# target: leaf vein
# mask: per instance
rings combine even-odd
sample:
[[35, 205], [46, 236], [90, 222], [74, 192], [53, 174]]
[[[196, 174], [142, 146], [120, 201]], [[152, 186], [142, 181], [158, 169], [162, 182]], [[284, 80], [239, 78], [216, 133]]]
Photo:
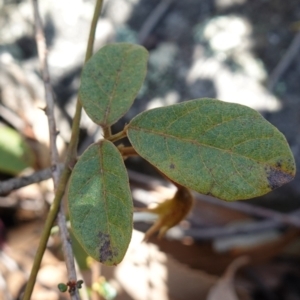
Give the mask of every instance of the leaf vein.
[[220, 148], [207, 144], [201, 143], [197, 141], [184, 138], [180, 138], [177, 136], [170, 134], [156, 132], [152, 130], [148, 129], [141, 129], [138, 127], [131, 126], [131, 129], [134, 129], [138, 131], [139, 132], [143, 131], [147, 133], [151, 133], [156, 135], [159, 136], [170, 138], [173, 138], [180, 141], [181, 142], [185, 142], [199, 146], [205, 147], [217, 150], [223, 152], [229, 153], [231, 156], [232, 154], [257, 162], [262, 163], [267, 166], [274, 167], [271, 165], [265, 164], [265, 163], [254, 159], [251, 157], [245, 155], [241, 155], [241, 154], [235, 152], [233, 153], [232, 149], [226, 149]]
[[256, 190], [254, 186], [251, 184], [249, 182], [245, 177], [241, 174], [236, 166], [234, 159], [233, 160], [231, 155], [230, 159], [234, 168], [236, 172], [248, 185], [249, 186], [255, 191]]

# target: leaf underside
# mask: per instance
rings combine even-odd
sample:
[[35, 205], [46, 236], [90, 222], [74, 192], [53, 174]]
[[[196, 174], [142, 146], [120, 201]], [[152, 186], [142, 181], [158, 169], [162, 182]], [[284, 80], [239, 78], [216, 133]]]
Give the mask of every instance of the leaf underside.
[[124, 43], [106, 45], [92, 56], [90, 60], [85, 65], [82, 72], [81, 81], [79, 92], [80, 100], [86, 112], [95, 123], [105, 127], [110, 126], [120, 119], [130, 108], [142, 85], [146, 74], [148, 54], [147, 50], [141, 46]]
[[218, 198], [230, 201], [255, 197], [262, 195], [292, 180], [295, 175], [295, 162], [285, 137], [256, 111], [243, 105], [224, 102], [219, 100], [206, 98], [193, 100], [144, 112], [135, 117], [129, 124], [127, 134], [132, 145], [140, 156], [147, 160], [170, 178], [178, 183], [203, 194], [208, 194]]
[[132, 232], [132, 215], [133, 211], [132, 202], [127, 173], [121, 156], [117, 148], [110, 141], [104, 140], [99, 143], [94, 144], [87, 149], [80, 158], [74, 168], [71, 176], [68, 196], [70, 219], [73, 231], [76, 237], [88, 254], [95, 259], [107, 265], [116, 265], [123, 259], [129, 244]]

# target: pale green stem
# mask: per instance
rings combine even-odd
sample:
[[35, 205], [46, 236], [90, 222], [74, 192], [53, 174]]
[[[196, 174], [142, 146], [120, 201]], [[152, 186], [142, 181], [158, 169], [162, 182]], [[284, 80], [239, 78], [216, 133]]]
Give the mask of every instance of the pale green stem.
[[[71, 172], [71, 166], [73, 166], [76, 160], [77, 154], [77, 147], [78, 141], [81, 112], [82, 107], [80, 101], [77, 99], [76, 110], [73, 120], [71, 138], [66, 158], [65, 166], [61, 176], [59, 182], [56, 192], [55, 197], [48, 214], [34, 261], [30, 276], [23, 296], [23, 300], [30, 300], [31, 296], [36, 280], [37, 275], [47, 244], [53, 224], [58, 212], [60, 205], [61, 200], [64, 194]], [[94, 39], [97, 23], [101, 11], [103, 0], [97, 0], [91, 25], [88, 43], [85, 58], [85, 62], [91, 57], [93, 53], [93, 49]]]
[[104, 136], [106, 139], [110, 139], [112, 135], [111, 132], [111, 127], [110, 126], [108, 127], [103, 128]]
[[112, 135], [108, 138], [107, 139], [112, 142], [115, 142], [121, 139], [126, 137], [127, 135], [127, 128], [128, 126], [126, 125], [123, 130], [113, 135]]

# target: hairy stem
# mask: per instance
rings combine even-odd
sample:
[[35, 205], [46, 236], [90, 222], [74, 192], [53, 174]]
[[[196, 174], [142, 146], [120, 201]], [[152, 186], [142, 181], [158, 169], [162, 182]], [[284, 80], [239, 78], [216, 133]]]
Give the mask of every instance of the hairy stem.
[[[78, 98], [76, 106], [76, 110], [73, 121], [71, 138], [67, 153], [65, 165], [57, 187], [54, 200], [47, 217], [40, 241], [34, 261], [30, 276], [24, 293], [23, 300], [30, 300], [31, 296], [38, 272], [51, 230], [51, 228], [59, 210], [62, 197], [63, 197], [67, 183], [71, 173], [70, 167], [75, 164], [77, 153], [77, 148], [79, 132], [80, 121], [81, 115], [81, 111], [82, 107]], [[85, 59], [85, 63], [92, 55], [93, 51], [94, 38], [98, 19], [101, 11], [102, 5], [103, 0], [97, 0], [91, 25]]]

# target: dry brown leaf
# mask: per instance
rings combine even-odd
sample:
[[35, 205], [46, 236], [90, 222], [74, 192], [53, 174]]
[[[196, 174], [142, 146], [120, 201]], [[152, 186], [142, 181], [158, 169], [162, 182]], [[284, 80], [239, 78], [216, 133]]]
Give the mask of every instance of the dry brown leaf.
[[239, 299], [235, 290], [234, 283], [234, 278], [235, 274], [239, 268], [249, 263], [249, 258], [245, 256], [241, 256], [236, 259], [229, 265], [224, 274], [210, 290], [206, 299], [207, 300], [239, 300]]

